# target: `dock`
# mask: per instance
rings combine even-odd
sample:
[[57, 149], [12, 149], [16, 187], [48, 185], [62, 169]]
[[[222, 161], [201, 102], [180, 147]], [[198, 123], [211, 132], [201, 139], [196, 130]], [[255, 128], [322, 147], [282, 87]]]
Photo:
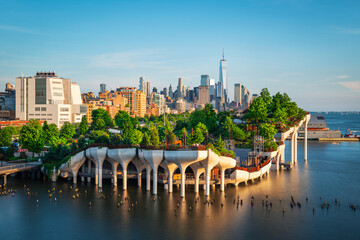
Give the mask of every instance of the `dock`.
[[354, 138], [343, 137], [339, 138], [318, 138], [318, 141], [325, 142], [341, 141], [346, 142], [359, 142], [360, 139], [358, 138]]

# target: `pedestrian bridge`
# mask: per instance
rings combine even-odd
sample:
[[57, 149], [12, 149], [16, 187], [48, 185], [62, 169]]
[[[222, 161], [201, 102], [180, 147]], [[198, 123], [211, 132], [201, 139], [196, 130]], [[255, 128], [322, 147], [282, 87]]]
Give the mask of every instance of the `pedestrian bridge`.
[[41, 162], [28, 162], [30, 163], [26, 163], [8, 164], [4, 165], [6, 166], [1, 166], [0, 169], [0, 176], [3, 175], [4, 177], [4, 185], [8, 184], [7, 183], [7, 175], [18, 172], [27, 171], [31, 170], [31, 169], [39, 167], [41, 164]]

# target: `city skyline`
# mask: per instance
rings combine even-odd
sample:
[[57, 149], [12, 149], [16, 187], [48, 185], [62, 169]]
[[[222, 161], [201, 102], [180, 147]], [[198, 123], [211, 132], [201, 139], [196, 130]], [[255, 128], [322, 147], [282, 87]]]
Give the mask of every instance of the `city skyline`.
[[[251, 93], [258, 93], [263, 88], [267, 87], [271, 93], [285, 92], [304, 109], [311, 111], [360, 111], [360, 71], [357, 66], [360, 57], [358, 43], [360, 35], [359, 26], [355, 24], [360, 18], [356, 12], [359, 3], [354, 1], [342, 4], [332, 1], [321, 3], [310, 1], [277, 1], [272, 3], [264, 1], [244, 1], [240, 3], [224, 4], [211, 2], [207, 4], [193, 3], [191, 9], [183, 7], [178, 2], [172, 3], [157, 2], [150, 4], [142, 1], [105, 4], [80, 2], [74, 3], [58, 3], [13, 1], [1, 3], [0, 14], [0, 44], [5, 47], [0, 50], [0, 85], [5, 86], [6, 82], [15, 83], [15, 79], [23, 72], [25, 76], [31, 76], [38, 71], [55, 71], [79, 84], [83, 92], [91, 91], [98, 92], [100, 83], [106, 83], [109, 89], [128, 86], [138, 87], [138, 80], [141, 75], [155, 87], [161, 89], [170, 85], [177, 86], [178, 78], [182, 78], [184, 86], [199, 86], [201, 75], [206, 74], [218, 81], [221, 52], [224, 47], [227, 62], [229, 95], [233, 100], [234, 84], [239, 83], [247, 86]], [[42, 12], [35, 18], [30, 18], [34, 11]], [[93, 19], [95, 12], [100, 18]], [[66, 18], [55, 17], [65, 14]]]

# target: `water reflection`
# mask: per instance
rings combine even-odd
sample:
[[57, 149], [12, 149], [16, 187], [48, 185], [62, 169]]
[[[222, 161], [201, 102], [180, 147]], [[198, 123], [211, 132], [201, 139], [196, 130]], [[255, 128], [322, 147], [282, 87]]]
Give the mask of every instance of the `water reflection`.
[[[17, 190], [14, 196], [9, 195], [0, 197], [0, 239], [9, 239], [10, 233], [17, 232], [16, 238], [23, 239], [32, 235], [39, 239], [72, 239], [117, 238], [133, 239], [144, 238], [201, 239], [205, 236], [210, 239], [227, 239], [240, 238], [255, 239], [265, 237], [269, 239], [282, 238], [302, 239], [307, 237], [328, 238], [336, 238], [345, 236], [350, 239], [360, 235], [360, 229], [353, 227], [360, 224], [360, 211], [353, 211], [348, 208], [349, 203], [359, 204], [360, 188], [359, 184], [360, 180], [358, 158], [360, 154], [359, 145], [344, 143], [339, 145], [318, 143], [308, 143], [308, 162], [303, 162], [303, 145], [299, 141], [298, 154], [298, 162], [292, 170], [271, 171], [268, 176], [247, 185], [241, 184], [237, 187], [227, 185], [225, 193], [220, 191], [219, 187], [211, 188], [211, 198], [205, 197], [203, 187], [196, 195], [193, 186], [186, 186], [186, 198], [180, 198], [180, 189], [174, 185], [174, 193], [168, 193], [159, 185], [159, 194], [154, 197], [146, 188], [145, 179], [141, 187], [137, 187], [136, 181], [129, 180], [128, 190], [124, 191], [120, 180], [117, 187], [112, 187], [110, 182], [105, 182], [102, 192], [94, 184], [80, 182], [71, 189], [72, 183], [65, 181], [55, 183], [8, 178], [9, 187]], [[290, 206], [291, 194], [302, 207]], [[324, 201], [330, 204], [329, 210], [321, 209], [321, 205]], [[340, 199], [341, 206], [335, 206], [334, 198]], [[73, 198], [78, 188], [79, 197]], [[53, 194], [50, 199], [48, 189]], [[252, 195], [255, 203], [251, 205]], [[266, 207], [266, 194], [268, 202]], [[39, 204], [35, 204], [38, 198]]]

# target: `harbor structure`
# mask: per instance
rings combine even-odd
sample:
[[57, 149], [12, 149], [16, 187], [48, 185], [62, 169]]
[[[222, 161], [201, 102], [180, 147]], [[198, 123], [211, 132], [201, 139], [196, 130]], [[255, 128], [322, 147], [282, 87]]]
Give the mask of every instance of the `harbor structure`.
[[[199, 191], [199, 185], [203, 182], [206, 196], [210, 196], [210, 185], [220, 183], [220, 190], [224, 192], [226, 184], [232, 184], [236, 186], [241, 183], [256, 179], [260, 179], [269, 172], [272, 162], [274, 162], [278, 171], [281, 166], [290, 166], [297, 163], [297, 136], [301, 125], [304, 124], [305, 128], [305, 135], [307, 135], [306, 127], [310, 119], [310, 114], [307, 114], [302, 120], [286, 131], [279, 134], [275, 137], [280, 144], [276, 151], [260, 153], [265, 157], [263, 161], [255, 161], [254, 167], [241, 167], [241, 165], [237, 165], [236, 160], [230, 157], [223, 156], [219, 156], [210, 149], [205, 150], [205, 146], [200, 146], [196, 148], [190, 147], [173, 150], [160, 149], [156, 150], [131, 147], [124, 148], [116, 146], [111, 146], [104, 144], [99, 144], [89, 145], [86, 149], [74, 154], [68, 162], [61, 165], [59, 171], [60, 176], [67, 178], [73, 178], [73, 183], [76, 184], [78, 175], [90, 182], [93, 177], [95, 184], [102, 188], [102, 181], [105, 176], [112, 178], [112, 183], [116, 186], [118, 177], [121, 176], [123, 180], [123, 189], [127, 189], [127, 179], [130, 175], [138, 177], [138, 186], [141, 186], [141, 180], [142, 170], [146, 171], [146, 190], [151, 191], [151, 178], [153, 181], [152, 193], [157, 194], [159, 182], [164, 184], [164, 188], [171, 192], [173, 191], [173, 184], [180, 184], [174, 182], [174, 173], [179, 168], [181, 177], [180, 186], [181, 184], [180, 196], [185, 197], [185, 184], [193, 184], [195, 193]], [[285, 146], [283, 143], [289, 135], [291, 139], [291, 157], [287, 163], [285, 159]], [[212, 173], [215, 169], [219, 169], [221, 174], [220, 179], [212, 177]], [[307, 141], [305, 138], [304, 147], [304, 160], [307, 161]], [[187, 178], [186, 170], [189, 166], [194, 174], [191, 178]], [[136, 171], [127, 171], [131, 161], [135, 164]], [[112, 167], [108, 169], [104, 169], [106, 160]], [[122, 167], [122, 174], [118, 174], [118, 167], [119, 163]], [[230, 174], [226, 174], [226, 169], [230, 169]], [[199, 177], [203, 174], [203, 180]], [[158, 172], [162, 168], [162, 173]]]
[[[337, 130], [331, 130], [327, 127], [327, 123], [325, 118], [323, 114], [311, 114], [311, 117], [308, 124], [307, 131], [307, 139], [310, 140], [314, 140], [330, 138], [341, 138], [341, 131]], [[300, 126], [299, 132], [298, 139], [304, 139], [305, 135], [304, 126]]]

